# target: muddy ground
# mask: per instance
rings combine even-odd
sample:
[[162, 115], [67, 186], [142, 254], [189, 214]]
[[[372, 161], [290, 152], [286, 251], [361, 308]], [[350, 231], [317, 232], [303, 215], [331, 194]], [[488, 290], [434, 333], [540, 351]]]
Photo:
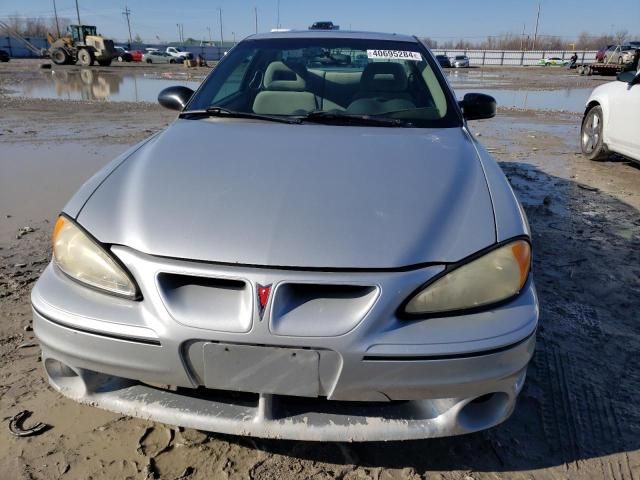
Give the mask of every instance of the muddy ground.
[[[49, 260], [51, 222], [73, 191], [100, 166], [125, 149], [170, 122], [175, 115], [152, 104], [76, 102], [17, 99], [0, 96], [0, 365], [0, 477], [10, 479], [160, 478], [165, 479], [384, 479], [580, 479], [640, 480], [640, 307], [640, 168], [618, 157], [602, 163], [587, 162], [578, 152], [577, 135], [580, 116], [538, 112], [501, 112], [495, 119], [472, 123], [472, 129], [499, 161], [527, 211], [533, 234], [535, 279], [540, 298], [541, 320], [536, 354], [514, 415], [503, 425], [481, 433], [454, 438], [405, 442], [349, 444], [272, 441], [204, 433], [125, 417], [68, 401], [47, 386], [39, 360], [39, 350], [30, 327], [29, 290]], [[23, 409], [34, 411], [32, 420], [46, 422], [51, 428], [36, 437], [14, 438], [7, 430], [8, 418]], [[507, 71], [505, 75], [530, 76], [530, 85], [546, 84], [549, 71], [528, 73]], [[0, 69], [0, 86], [10, 85], [15, 74]], [[30, 68], [11, 61], [12, 68]]]

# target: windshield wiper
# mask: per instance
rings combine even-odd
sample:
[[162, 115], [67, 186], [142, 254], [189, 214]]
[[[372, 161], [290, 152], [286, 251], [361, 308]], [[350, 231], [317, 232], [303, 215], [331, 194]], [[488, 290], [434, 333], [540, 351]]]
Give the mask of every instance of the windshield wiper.
[[325, 111], [313, 111], [304, 116], [298, 118], [304, 121], [323, 123], [334, 123], [371, 126], [402, 127], [407, 127], [412, 126], [412, 124], [399, 119], [385, 118], [368, 115], [356, 115]]
[[289, 118], [258, 114], [247, 112], [234, 111], [219, 107], [211, 107], [201, 110], [191, 110], [182, 112], [179, 116], [181, 118], [190, 118], [202, 116], [206, 116], [208, 117], [215, 116], [233, 118], [237, 118], [254, 119], [281, 123], [294, 124], [300, 124], [301, 120], [294, 118]]

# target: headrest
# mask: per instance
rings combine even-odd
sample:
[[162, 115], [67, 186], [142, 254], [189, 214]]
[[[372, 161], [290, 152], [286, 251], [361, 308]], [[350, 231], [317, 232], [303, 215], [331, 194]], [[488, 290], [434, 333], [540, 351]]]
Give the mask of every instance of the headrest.
[[375, 62], [367, 64], [363, 71], [361, 79], [361, 89], [365, 91], [386, 92], [391, 92], [406, 91], [408, 84], [408, 80], [403, 65], [398, 63], [384, 62]]
[[282, 62], [278, 61], [270, 63], [265, 73], [264, 83], [265, 89], [269, 90], [290, 91], [304, 91], [306, 88], [306, 83], [305, 79]]

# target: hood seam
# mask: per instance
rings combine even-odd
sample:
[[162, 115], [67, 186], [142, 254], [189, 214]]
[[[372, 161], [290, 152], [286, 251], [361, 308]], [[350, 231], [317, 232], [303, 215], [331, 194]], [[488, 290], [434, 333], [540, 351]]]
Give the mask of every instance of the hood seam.
[[494, 242], [497, 242], [499, 238], [498, 225], [497, 219], [496, 215], [495, 204], [492, 191], [489, 183], [488, 178], [482, 158], [478, 150], [476, 141], [471, 134], [466, 125], [462, 129], [465, 133], [472, 144], [478, 161], [482, 170], [490, 200], [491, 204], [492, 214], [494, 221]]

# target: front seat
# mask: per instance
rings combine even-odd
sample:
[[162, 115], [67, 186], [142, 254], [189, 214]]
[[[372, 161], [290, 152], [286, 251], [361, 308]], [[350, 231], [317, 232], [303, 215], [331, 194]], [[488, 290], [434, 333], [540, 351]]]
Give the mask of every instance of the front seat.
[[354, 100], [347, 109], [348, 113], [359, 114], [369, 114], [373, 115], [393, 111], [415, 108], [411, 95], [407, 92], [408, 84], [408, 77], [402, 64], [389, 62], [374, 62], [367, 65], [363, 71], [360, 82], [360, 91], [355, 95]]
[[315, 95], [310, 92], [306, 91], [306, 80], [282, 62], [278, 61], [270, 63], [265, 72], [264, 81], [264, 90], [257, 94], [253, 103], [253, 112], [259, 114], [282, 115], [303, 115], [318, 108]]

